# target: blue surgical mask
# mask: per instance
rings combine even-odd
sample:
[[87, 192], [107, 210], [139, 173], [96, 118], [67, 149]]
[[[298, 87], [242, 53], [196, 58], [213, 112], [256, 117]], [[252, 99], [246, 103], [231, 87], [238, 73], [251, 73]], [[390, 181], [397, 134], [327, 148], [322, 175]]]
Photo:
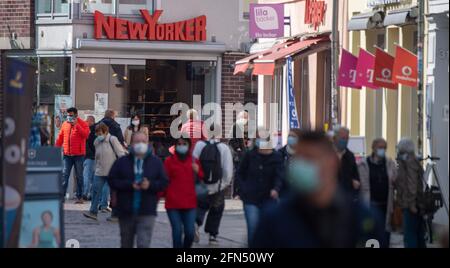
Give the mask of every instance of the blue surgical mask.
[[289, 183], [293, 189], [299, 193], [304, 194], [310, 194], [318, 190], [319, 186], [319, 170], [316, 164], [311, 162], [300, 159], [293, 159], [289, 165], [288, 174], [288, 179]]
[[189, 150], [189, 146], [187, 145], [177, 145], [176, 148], [176, 152], [179, 154], [183, 155], [187, 154]]
[[338, 139], [336, 146], [339, 151], [343, 151], [347, 148], [348, 144], [348, 140], [344, 139]]
[[72, 116], [67, 116], [67, 121], [69, 122], [73, 122], [74, 121], [74, 117]]
[[377, 157], [381, 158], [385, 158], [386, 152], [386, 150], [381, 148], [377, 149], [376, 148], [376, 153]]
[[103, 142], [105, 140], [105, 136], [101, 135], [99, 136], [97, 136], [96, 140], [99, 142]]
[[292, 147], [293, 146], [295, 146], [298, 142], [298, 138], [294, 136], [288, 136], [287, 143], [288, 145]]
[[264, 139], [259, 139], [261, 138], [257, 139], [256, 140], [255, 146], [260, 149], [272, 149], [271, 143], [268, 141]]

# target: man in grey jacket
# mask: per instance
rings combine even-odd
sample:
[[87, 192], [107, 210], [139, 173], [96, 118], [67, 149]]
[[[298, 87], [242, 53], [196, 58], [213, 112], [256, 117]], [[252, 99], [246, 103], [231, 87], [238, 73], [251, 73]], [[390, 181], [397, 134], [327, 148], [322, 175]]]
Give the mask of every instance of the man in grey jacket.
[[[196, 221], [197, 227], [195, 240], [198, 244], [200, 238], [198, 230], [203, 223], [206, 214], [209, 210], [205, 226], [205, 232], [209, 234], [209, 243], [213, 244], [217, 243], [217, 236], [219, 232], [219, 228], [225, 205], [225, 190], [231, 183], [233, 172], [233, 160], [231, 151], [229, 146], [221, 142], [217, 135], [212, 132], [221, 128], [217, 126], [211, 126], [211, 133], [207, 136], [210, 137], [208, 141], [198, 141], [195, 146], [193, 152], [193, 157], [201, 161], [201, 155], [206, 146], [211, 145], [217, 146], [218, 151], [220, 155], [220, 165], [222, 172], [221, 179], [215, 183], [210, 184], [206, 184], [208, 191], [208, 196], [203, 200], [198, 200], [197, 216]], [[204, 181], [209, 180], [206, 173]], [[213, 176], [211, 173], [209, 176]]]

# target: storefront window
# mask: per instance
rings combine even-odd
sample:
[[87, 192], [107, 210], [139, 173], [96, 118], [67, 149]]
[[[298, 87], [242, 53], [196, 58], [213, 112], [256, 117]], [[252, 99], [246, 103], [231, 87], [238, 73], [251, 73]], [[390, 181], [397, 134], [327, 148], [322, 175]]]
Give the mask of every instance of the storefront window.
[[36, 9], [38, 14], [50, 14], [52, 11], [52, 0], [41, 0], [36, 2]]
[[95, 11], [99, 11], [105, 14], [115, 14], [115, 9], [116, 9], [115, 5], [117, 0], [82, 0], [82, 12], [85, 13], [94, 13]]
[[40, 73], [40, 77], [39, 100], [40, 104], [54, 104], [54, 95], [70, 95], [70, 57], [42, 57], [39, 59]]

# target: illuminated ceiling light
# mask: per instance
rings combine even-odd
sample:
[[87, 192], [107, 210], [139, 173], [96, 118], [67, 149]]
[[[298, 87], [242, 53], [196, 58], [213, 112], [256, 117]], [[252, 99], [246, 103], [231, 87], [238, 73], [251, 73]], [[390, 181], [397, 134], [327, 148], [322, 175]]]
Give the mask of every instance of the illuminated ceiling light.
[[113, 77], [117, 77], [119, 75], [117, 73], [113, 73], [112, 76]]
[[151, 77], [148, 77], [145, 81], [147, 82], [151, 80]]
[[90, 71], [91, 74], [95, 74], [96, 72], [96, 68], [95, 67], [91, 67], [90, 70]]
[[86, 69], [84, 68], [80, 68], [80, 72], [81, 72], [85, 73], [86, 71]]
[[127, 81], [128, 79], [128, 77], [127, 76], [123, 76], [123, 79]]

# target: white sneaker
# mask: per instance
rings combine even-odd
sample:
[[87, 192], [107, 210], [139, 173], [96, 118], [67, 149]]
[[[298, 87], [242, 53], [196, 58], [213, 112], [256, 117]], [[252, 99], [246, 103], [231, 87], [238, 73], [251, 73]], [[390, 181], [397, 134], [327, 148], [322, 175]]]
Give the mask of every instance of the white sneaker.
[[195, 224], [195, 230], [194, 241], [195, 243], [199, 243], [200, 241], [200, 233], [198, 224]]

